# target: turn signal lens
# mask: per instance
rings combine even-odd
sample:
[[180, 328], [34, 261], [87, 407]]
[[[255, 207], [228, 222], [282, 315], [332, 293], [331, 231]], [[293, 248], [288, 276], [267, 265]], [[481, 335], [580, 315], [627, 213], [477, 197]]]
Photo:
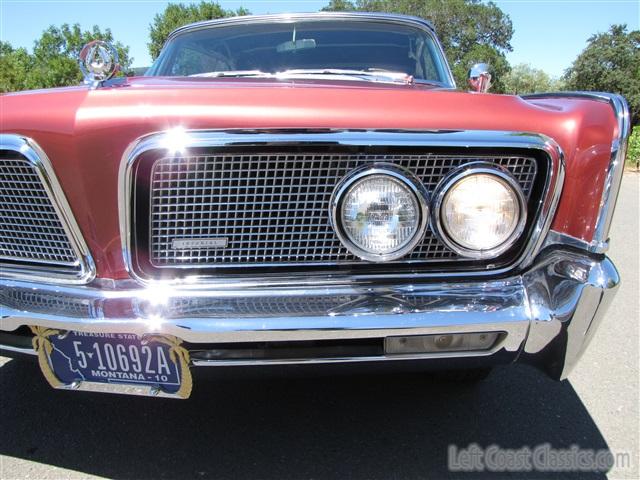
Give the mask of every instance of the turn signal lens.
[[493, 347], [500, 336], [500, 332], [484, 332], [480, 333], [467, 333], [432, 335], [426, 335], [391, 337], [385, 338], [385, 354], [437, 353], [456, 351], [478, 351], [487, 350]]

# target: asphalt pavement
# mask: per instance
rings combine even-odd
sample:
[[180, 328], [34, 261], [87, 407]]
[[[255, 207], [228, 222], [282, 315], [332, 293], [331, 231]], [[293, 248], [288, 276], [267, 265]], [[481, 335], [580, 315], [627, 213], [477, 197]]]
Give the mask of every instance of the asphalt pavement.
[[[0, 479], [48, 479], [106, 477], [120, 479], [138, 478], [197, 479], [203, 478], [333, 479], [356, 478], [578, 478], [583, 479], [640, 478], [639, 467], [639, 270], [639, 248], [640, 174], [626, 173], [613, 227], [611, 255], [624, 280], [617, 296], [592, 343], [568, 381], [554, 382], [532, 368], [519, 365], [497, 368], [485, 382], [475, 387], [440, 382], [422, 374], [341, 376], [335, 377], [234, 376], [230, 372], [212, 381], [198, 383], [189, 402], [52, 390], [43, 380], [36, 363], [0, 358]], [[447, 470], [447, 448], [453, 444], [463, 447], [474, 444], [514, 449], [550, 444], [554, 448], [608, 449], [626, 455], [629, 465], [616, 465], [607, 473], [543, 473], [539, 472], [452, 474]]]

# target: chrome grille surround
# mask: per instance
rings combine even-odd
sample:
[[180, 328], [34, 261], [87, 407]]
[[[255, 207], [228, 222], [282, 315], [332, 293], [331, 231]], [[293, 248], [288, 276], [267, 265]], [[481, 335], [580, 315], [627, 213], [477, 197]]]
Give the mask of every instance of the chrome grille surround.
[[[230, 264], [241, 269], [232, 270], [235, 278], [248, 282], [262, 283], [266, 273], [270, 283], [305, 277], [309, 279], [335, 282], [341, 279], [372, 278], [427, 277], [493, 275], [508, 271], [515, 266], [528, 264], [537, 252], [547, 231], [558, 201], [564, 176], [563, 154], [558, 145], [551, 139], [542, 135], [518, 132], [488, 131], [420, 131], [330, 130], [267, 130], [187, 131], [184, 136], [181, 157], [194, 157], [196, 149], [207, 149], [206, 156], [213, 157], [226, 154], [225, 149], [230, 148], [241, 151], [259, 152], [261, 147], [270, 147], [269, 151], [290, 152], [292, 147], [318, 147], [321, 153], [328, 147], [418, 147], [424, 151], [446, 148], [461, 152], [459, 156], [464, 157], [465, 149], [486, 149], [499, 150], [503, 153], [509, 149], [531, 150], [532, 155], [548, 160], [547, 171], [539, 186], [541, 193], [536, 199], [531, 226], [523, 248], [509, 265], [488, 265], [482, 269], [466, 270], [462, 266], [456, 270], [442, 271], [435, 269], [421, 272], [415, 268], [402, 271], [374, 272], [341, 268], [337, 270], [283, 270], [258, 273], [244, 267], [248, 265]], [[203, 265], [171, 265], [166, 274], [161, 274], [163, 266], [150, 273], [141, 266], [135, 241], [136, 235], [132, 227], [135, 216], [135, 189], [141, 182], [137, 182], [137, 167], [142, 157], [155, 160], [175, 158], [175, 152], [166, 150], [175, 135], [168, 131], [143, 137], [129, 146], [123, 157], [120, 170], [120, 223], [125, 261], [132, 276], [141, 282], [183, 283], [186, 277], [189, 283], [221, 284], [225, 282], [217, 268], [215, 273], [197, 268]], [[312, 263], [283, 263], [282, 265], [298, 266], [321, 265], [326, 267], [328, 262]], [[404, 264], [425, 263], [422, 259], [404, 259], [395, 263]], [[440, 240], [435, 236], [426, 241], [425, 245], [440, 245]], [[456, 256], [445, 248], [442, 258], [448, 261]], [[506, 161], [519, 156], [502, 154]], [[357, 259], [353, 264], [367, 265]], [[185, 274], [177, 274], [180, 268], [184, 269]], [[272, 263], [254, 265], [269, 267]], [[478, 156], [474, 154], [469, 157], [477, 160]], [[147, 216], [138, 217], [143, 221]], [[149, 218], [150, 226], [154, 222]]]
[[10, 134], [0, 134], [0, 206], [0, 259], [1, 273], [3, 277], [39, 279], [46, 282], [87, 283], [95, 277], [94, 264], [79, 231], [63, 193], [56, 179], [48, 157], [34, 141], [28, 138]]

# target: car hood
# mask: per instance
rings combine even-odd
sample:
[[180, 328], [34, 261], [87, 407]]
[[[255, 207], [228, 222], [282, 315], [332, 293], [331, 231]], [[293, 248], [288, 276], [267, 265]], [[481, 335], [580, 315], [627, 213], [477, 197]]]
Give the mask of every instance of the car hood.
[[84, 86], [22, 92], [2, 96], [3, 116], [2, 130], [15, 130], [35, 132], [60, 130], [69, 133], [88, 133], [93, 129], [126, 127], [119, 139], [128, 142], [141, 135], [173, 126], [202, 129], [261, 128], [413, 129], [419, 130], [456, 129], [502, 130], [542, 133], [555, 139], [567, 152], [572, 151], [575, 131], [594, 110], [608, 111], [607, 106], [591, 101], [548, 99], [526, 100], [517, 96], [472, 93], [440, 88], [431, 85], [354, 81], [283, 79], [168, 77], [138, 77], [114, 80], [108, 87], [91, 90]]

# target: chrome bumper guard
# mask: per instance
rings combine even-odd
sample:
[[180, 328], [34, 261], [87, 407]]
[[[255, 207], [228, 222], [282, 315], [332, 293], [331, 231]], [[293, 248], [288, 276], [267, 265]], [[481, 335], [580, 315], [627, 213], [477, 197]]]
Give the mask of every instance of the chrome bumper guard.
[[209, 349], [211, 345], [268, 342], [348, 341], [419, 335], [448, 335], [464, 333], [500, 332], [499, 341], [487, 350], [434, 353], [393, 354], [275, 359], [245, 358], [225, 359], [194, 359], [193, 365], [230, 365], [284, 363], [319, 363], [394, 360], [426, 360], [446, 359], [472, 363], [477, 360], [507, 363], [518, 360], [537, 365], [555, 379], [565, 378], [592, 337], [619, 283], [618, 273], [608, 257], [567, 250], [546, 250], [528, 271], [505, 278], [448, 282], [387, 284], [374, 282], [343, 285], [339, 282], [318, 286], [221, 287], [149, 285], [127, 288], [88, 286], [59, 286], [0, 278], [0, 349], [30, 353], [30, 348], [9, 344], [7, 333], [29, 325], [90, 332], [148, 334], [162, 332], [183, 339], [190, 350]]

